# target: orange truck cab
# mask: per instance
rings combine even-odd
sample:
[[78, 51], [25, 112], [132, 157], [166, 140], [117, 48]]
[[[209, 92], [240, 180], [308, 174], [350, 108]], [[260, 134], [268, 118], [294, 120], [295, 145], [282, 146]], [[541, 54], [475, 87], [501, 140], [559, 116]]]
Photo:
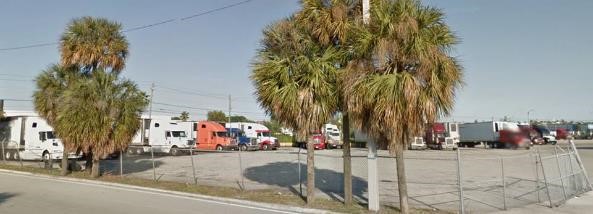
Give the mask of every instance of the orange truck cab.
[[200, 150], [215, 150], [219, 151], [226, 150], [237, 150], [238, 146], [237, 142], [229, 136], [225, 127], [220, 124], [216, 122], [210, 121], [202, 121], [197, 123], [197, 127], [196, 148]]

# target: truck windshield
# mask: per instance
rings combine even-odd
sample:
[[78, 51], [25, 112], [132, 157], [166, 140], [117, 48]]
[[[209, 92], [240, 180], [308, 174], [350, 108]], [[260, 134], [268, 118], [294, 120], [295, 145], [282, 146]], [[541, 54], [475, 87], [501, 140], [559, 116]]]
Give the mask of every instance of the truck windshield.
[[270, 137], [271, 136], [270, 132], [261, 132], [260, 135], [264, 137]]
[[47, 139], [55, 139], [55, 136], [53, 131], [49, 131], [48, 133], [47, 131]]
[[329, 134], [332, 136], [340, 136], [340, 133], [333, 132]]
[[175, 137], [186, 137], [186, 135], [184, 131], [172, 131], [172, 136]]
[[227, 132], [216, 132], [216, 136], [221, 137], [227, 137]]

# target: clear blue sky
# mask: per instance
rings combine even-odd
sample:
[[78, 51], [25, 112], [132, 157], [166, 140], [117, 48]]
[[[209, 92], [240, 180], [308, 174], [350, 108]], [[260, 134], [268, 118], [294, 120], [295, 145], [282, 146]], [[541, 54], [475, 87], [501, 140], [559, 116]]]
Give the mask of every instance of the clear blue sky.
[[[142, 89], [148, 91], [152, 82], [156, 83], [155, 102], [178, 105], [227, 110], [227, 94], [234, 96], [233, 109], [256, 120], [266, 118], [253, 97], [253, 88], [249, 78], [250, 64], [258, 47], [263, 27], [294, 12], [299, 6], [297, 0], [256, 0], [242, 5], [183, 21], [179, 18], [242, 1], [240, 0], [166, 1], [88, 1], [16, 1], [0, 0], [0, 49], [4, 48], [57, 41], [67, 22], [73, 18], [83, 16], [98, 16], [121, 22], [126, 29], [171, 19], [176, 21], [151, 28], [127, 33], [131, 53], [123, 75], [137, 82]], [[593, 50], [593, 1], [585, 0], [562, 1], [544, 0], [496, 0], [431, 0], [424, 3], [442, 8], [447, 15], [447, 21], [463, 41], [454, 51], [465, 67], [465, 87], [459, 92], [453, 118], [462, 121], [508, 116], [517, 120], [525, 120], [527, 110], [535, 109], [531, 118], [593, 120]], [[30, 99], [34, 85], [28, 81], [17, 81], [31, 79], [50, 64], [58, 61], [59, 55], [56, 45], [36, 48], [0, 52], [0, 98]], [[173, 112], [189, 110], [194, 118], [204, 118], [205, 110], [155, 104], [154, 110]], [[6, 101], [6, 109], [33, 109], [30, 102]]]

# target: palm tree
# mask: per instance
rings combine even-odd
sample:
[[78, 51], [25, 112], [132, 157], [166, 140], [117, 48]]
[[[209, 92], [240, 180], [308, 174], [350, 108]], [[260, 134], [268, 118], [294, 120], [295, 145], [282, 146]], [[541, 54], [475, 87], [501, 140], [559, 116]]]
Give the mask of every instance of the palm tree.
[[61, 64], [66, 67], [75, 67], [87, 73], [99, 68], [116, 73], [122, 71], [125, 66], [125, 61], [128, 55], [128, 43], [125, 37], [121, 31], [121, 24], [103, 18], [85, 17], [72, 20], [68, 25], [65, 32], [62, 34], [60, 42]]
[[[73, 81], [79, 78], [76, 71], [66, 69], [58, 65], [52, 65], [36, 78], [36, 85], [37, 89], [33, 94], [35, 110], [39, 113], [39, 115], [45, 119], [50, 126], [54, 127], [57, 125], [56, 120], [61, 105], [60, 100], [63, 93]], [[74, 146], [75, 142], [63, 141], [64, 149], [61, 163], [62, 167], [61, 174], [65, 175], [69, 173], [68, 166], [68, 158], [70, 151], [75, 150]], [[55, 132], [57, 136], [61, 136], [67, 134], [56, 128]]]
[[343, 158], [344, 202], [347, 206], [352, 204], [352, 181], [350, 145], [350, 128], [349, 115], [347, 111], [347, 104], [343, 98], [342, 82], [343, 70], [350, 58], [346, 51], [348, 39], [353, 23], [362, 17], [361, 6], [360, 1], [350, 0], [335, 0], [331, 1], [317, 0], [301, 0], [302, 10], [295, 15], [298, 25], [307, 29], [312, 35], [313, 40], [319, 45], [323, 47], [332, 47], [342, 51], [341, 57], [336, 59], [335, 66], [340, 69], [336, 74], [336, 88], [338, 91], [339, 106], [338, 110], [340, 111], [342, 116], [343, 148]]
[[181, 113], [179, 117], [179, 119], [185, 122], [186, 121], [189, 119], [189, 112], [185, 111], [181, 112]]
[[[117, 74], [122, 71], [125, 66], [125, 61], [128, 55], [128, 43], [122, 32], [121, 24], [102, 18], [86, 17], [82, 17], [73, 20], [69, 23], [62, 35], [60, 41], [61, 65], [66, 68], [70, 68], [84, 74], [81, 78], [91, 78], [95, 70], [100, 69], [104, 72], [109, 72]], [[88, 152], [93, 150], [85, 151], [87, 158], [87, 167], [92, 167], [92, 158], [93, 154]]]
[[372, 1], [370, 22], [368, 26], [361, 25], [354, 30], [357, 36], [351, 50], [356, 55], [348, 67], [345, 93], [349, 111], [356, 127], [364, 131], [377, 142], [387, 144], [390, 152], [396, 155], [400, 208], [403, 213], [409, 213], [404, 161], [404, 149], [413, 136], [421, 133], [425, 124], [433, 122], [441, 116], [448, 115], [453, 108], [456, 91], [462, 84], [462, 69], [455, 57], [451, 56], [450, 51], [457, 42], [457, 38], [445, 22], [443, 12], [436, 8], [424, 6], [417, 0], [378, 0]]
[[57, 129], [69, 134], [59, 136], [70, 142], [82, 142], [78, 144], [85, 153], [92, 153], [92, 165], [91, 176], [96, 177], [100, 176], [99, 165], [99, 160], [112, 153], [126, 149], [139, 128], [141, 124], [139, 118], [148, 101], [146, 94], [138, 89], [135, 84], [127, 80], [119, 80], [116, 74], [106, 72], [100, 69], [96, 69], [92, 77], [79, 80], [65, 91], [61, 100], [63, 104], [62, 111], [68, 114], [60, 114], [57, 119]]
[[[338, 107], [338, 101], [335, 80], [337, 69], [334, 64], [338, 56], [338, 51], [331, 47], [322, 47], [312, 40], [310, 34], [296, 24], [294, 18], [289, 18], [280, 21], [266, 28], [263, 33], [262, 47], [258, 52], [253, 68], [251, 78], [255, 86], [257, 98], [261, 106], [275, 119], [285, 126], [293, 128], [299, 136], [308, 136], [312, 131], [320, 129], [325, 122], [329, 120]], [[315, 185], [314, 162], [314, 148], [312, 140], [308, 140], [307, 145], [307, 204], [313, 203], [314, 198]]]

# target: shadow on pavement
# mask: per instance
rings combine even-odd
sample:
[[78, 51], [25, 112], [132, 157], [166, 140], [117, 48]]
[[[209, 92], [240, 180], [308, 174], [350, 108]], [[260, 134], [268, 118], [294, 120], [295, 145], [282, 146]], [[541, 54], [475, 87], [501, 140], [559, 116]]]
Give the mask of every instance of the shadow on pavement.
[[[290, 162], [277, 162], [275, 163], [271, 163], [261, 166], [252, 167], [245, 170], [244, 175], [249, 180], [264, 184], [277, 186], [286, 188], [295, 193], [302, 196], [300, 189], [295, 189], [294, 185], [299, 185], [299, 181], [298, 168], [301, 167], [301, 174], [300, 179], [303, 189], [306, 187], [306, 179], [307, 175], [306, 170], [306, 164], [301, 164]], [[316, 188], [333, 199], [341, 201], [343, 200], [343, 173], [341, 173], [326, 169], [315, 169], [315, 180]], [[363, 194], [366, 192], [367, 182], [360, 177], [352, 176], [353, 190], [353, 196], [361, 202], [366, 203], [367, 199]]]
[[9, 199], [18, 195], [19, 194], [11, 193], [3, 192], [1, 193], [0, 194], [0, 204], [4, 203], [5, 202], [9, 200], [7, 199]]

